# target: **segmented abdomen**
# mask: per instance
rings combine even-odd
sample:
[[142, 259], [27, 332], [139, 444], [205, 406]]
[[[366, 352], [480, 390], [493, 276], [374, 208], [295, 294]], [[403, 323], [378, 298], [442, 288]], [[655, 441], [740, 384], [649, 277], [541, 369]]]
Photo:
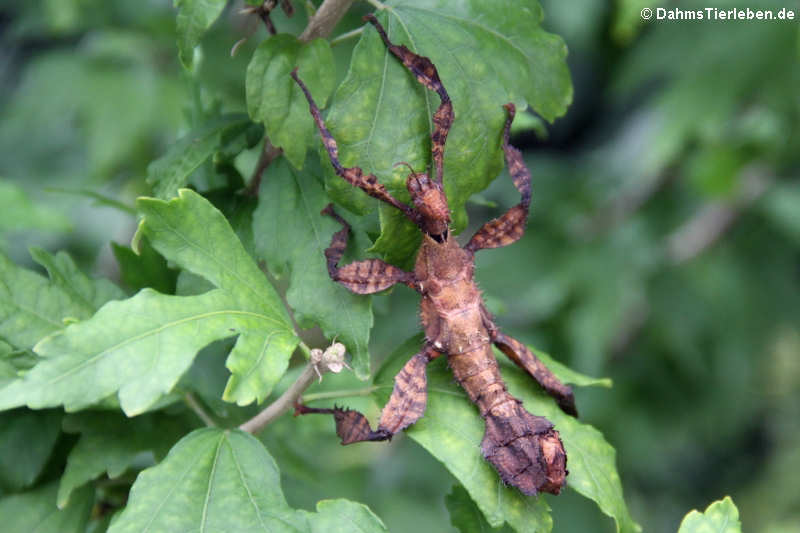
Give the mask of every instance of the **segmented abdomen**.
[[478, 408], [486, 423], [486, 428], [481, 445], [483, 455], [497, 470], [504, 482], [517, 487], [525, 494], [533, 495], [543, 491], [558, 494], [564, 484], [566, 475], [566, 456], [558, 433], [546, 418], [533, 415], [526, 411], [519, 400], [509, 394], [500, 374], [497, 362], [488, 343], [468, 352], [449, 355], [448, 360], [457, 382], [461, 385]]

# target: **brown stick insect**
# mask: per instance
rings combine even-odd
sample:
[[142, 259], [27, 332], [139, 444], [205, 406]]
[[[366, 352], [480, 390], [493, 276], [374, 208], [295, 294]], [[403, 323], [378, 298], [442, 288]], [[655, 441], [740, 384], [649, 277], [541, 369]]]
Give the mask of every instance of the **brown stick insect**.
[[540, 384], [565, 412], [577, 416], [572, 390], [557, 379], [524, 344], [500, 332], [486, 308], [473, 277], [474, 255], [478, 250], [506, 246], [518, 240], [524, 233], [531, 197], [530, 174], [518, 150], [509, 145], [509, 131], [515, 112], [514, 104], [506, 103], [507, 118], [504, 128], [502, 146], [511, 177], [522, 198], [520, 203], [500, 217], [485, 224], [463, 248], [449, 232], [450, 213], [443, 187], [443, 157], [447, 135], [454, 119], [453, 106], [435, 67], [430, 60], [390, 41], [384, 29], [371, 14], [366, 19], [375, 26], [389, 51], [397, 57], [421, 84], [439, 95], [441, 102], [433, 117], [432, 152], [435, 176], [411, 171], [406, 182], [414, 207], [396, 200], [376, 178], [357, 167], [344, 168], [339, 160], [337, 144], [323, 122], [319, 110], [307, 88], [294, 71], [291, 75], [303, 91], [336, 173], [371, 196], [395, 207], [420, 228], [423, 238], [413, 272], [407, 272], [376, 258], [360, 261], [340, 267], [339, 262], [346, 248], [350, 226], [329, 205], [323, 212], [342, 224], [325, 253], [330, 277], [354, 293], [373, 294], [399, 283], [404, 284], [421, 294], [421, 317], [426, 339], [421, 351], [410, 359], [396, 376], [392, 394], [382, 413], [377, 430], [372, 430], [366, 418], [359, 412], [340, 408], [326, 409], [297, 405], [297, 414], [318, 413], [333, 414], [342, 444], [386, 440], [418, 420], [424, 414], [427, 398], [426, 365], [435, 358], [447, 353], [448, 362], [456, 380], [479, 410], [487, 425], [481, 445], [482, 454], [496, 469], [504, 482], [531, 496], [542, 491], [558, 494], [566, 481], [566, 455], [558, 433], [546, 418], [530, 414], [507, 390], [491, 347], [495, 345]]

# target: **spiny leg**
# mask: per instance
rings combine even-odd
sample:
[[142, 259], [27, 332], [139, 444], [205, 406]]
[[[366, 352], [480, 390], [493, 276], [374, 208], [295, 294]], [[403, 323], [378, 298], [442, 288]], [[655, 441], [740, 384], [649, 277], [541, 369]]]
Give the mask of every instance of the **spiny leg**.
[[513, 338], [497, 331], [493, 336], [492, 342], [516, 364], [534, 378], [557, 403], [564, 412], [573, 416], [578, 416], [573, 393], [571, 388], [560, 381], [525, 345]]
[[308, 89], [297, 75], [297, 67], [290, 74], [303, 92], [308, 102], [310, 111], [318, 128], [332, 164], [336, 173], [352, 185], [358, 187], [371, 196], [387, 203], [402, 211], [411, 221], [416, 222], [418, 217], [413, 209], [394, 198], [378, 180], [373, 174], [364, 175], [363, 170], [358, 167], [343, 167], [338, 157], [338, 145], [322, 120], [320, 111]]
[[373, 15], [369, 14], [364, 17], [376, 28], [389, 51], [398, 57], [421, 84], [438, 94], [441, 100], [441, 104], [433, 116], [434, 126], [434, 131], [432, 135], [432, 153], [435, 169], [435, 181], [441, 185], [443, 181], [443, 164], [444, 150], [448, 133], [454, 119], [453, 107], [449, 96], [440, 79], [436, 68], [429, 58], [415, 54], [403, 45], [397, 46], [390, 41], [385, 30]]
[[427, 387], [426, 366], [434, 358], [440, 355], [427, 344], [421, 352], [412, 357], [395, 377], [394, 389], [388, 402], [383, 410], [377, 431], [371, 429], [365, 416], [357, 411], [340, 408], [311, 408], [301, 404], [295, 405], [295, 414], [332, 414], [336, 422], [336, 431], [343, 445], [359, 442], [389, 440], [393, 435], [414, 423], [423, 415], [427, 401]]
[[350, 225], [335, 212], [330, 203], [321, 213], [330, 216], [342, 224], [343, 228], [333, 235], [330, 246], [325, 250], [328, 271], [331, 278], [356, 294], [372, 294], [388, 288], [398, 283], [403, 283], [412, 288], [416, 288], [414, 275], [378, 259], [370, 259], [349, 264], [340, 268], [338, 264], [346, 248]]
[[515, 115], [515, 107], [513, 103], [509, 103], [504, 106], [508, 112], [503, 135], [503, 149], [507, 166], [515, 186], [522, 196], [521, 202], [509, 210], [502, 216], [487, 223], [475, 233], [465, 248], [473, 252], [481, 249], [502, 247], [517, 241], [524, 233], [527, 221], [531, 197], [531, 175], [524, 162], [520, 151], [509, 144], [509, 131]]

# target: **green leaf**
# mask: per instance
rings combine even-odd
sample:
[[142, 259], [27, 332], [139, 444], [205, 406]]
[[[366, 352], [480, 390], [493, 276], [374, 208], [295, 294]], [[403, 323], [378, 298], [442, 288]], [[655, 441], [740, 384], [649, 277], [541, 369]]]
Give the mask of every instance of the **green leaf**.
[[74, 495], [69, 506], [60, 510], [55, 506], [57, 483], [52, 483], [32, 491], [13, 495], [0, 499], [0, 517], [3, 517], [3, 527], [5, 531], [14, 532], [60, 533], [84, 533], [94, 501], [94, 491], [87, 487]]
[[87, 319], [105, 299], [121, 297], [120, 290], [105, 280], [91, 280], [79, 271], [69, 257], [63, 251], [55, 256], [34, 248], [31, 252], [35, 260], [47, 268], [51, 276], [50, 280], [34, 272], [15, 265], [0, 253], [0, 336], [16, 347], [22, 349], [30, 348], [42, 338], [63, 328], [65, 319]]
[[36, 353], [45, 358], [21, 380], [13, 381], [0, 391], [0, 410], [27, 404], [35, 408], [62, 404], [69, 410], [82, 409], [117, 392], [122, 409], [130, 416], [143, 412], [170, 391], [192, 362], [197, 352], [212, 341], [238, 334], [238, 340], [226, 363], [232, 374], [224, 397], [242, 404], [263, 400], [286, 370], [289, 358], [297, 343], [290, 320], [278, 295], [244, 249], [222, 214], [196, 193], [182, 189], [178, 198], [169, 202], [153, 199], [140, 199], [138, 206], [144, 214], [135, 242], [145, 236], [162, 255], [189, 271], [202, 276], [220, 288], [200, 295], [186, 297], [168, 296], [146, 289], [130, 299], [105, 305], [90, 319], [70, 326], [61, 334], [46, 338], [36, 346]]
[[[584, 375], [573, 370], [554, 359], [546, 353], [529, 346], [528, 347], [562, 382], [575, 385], [582, 387], [591, 386], [599, 386], [609, 388], [613, 385], [611, 378], [596, 378]], [[505, 356], [495, 348], [495, 353], [501, 361], [505, 361]]]
[[445, 497], [445, 503], [450, 515], [451, 523], [461, 533], [487, 533], [498, 530], [489, 525], [481, 512], [472, 500], [466, 490], [460, 485], [454, 485], [450, 494]]
[[42, 471], [53, 450], [60, 432], [61, 413], [55, 410], [35, 411], [24, 409], [18, 409], [0, 414], [0, 448], [5, 452], [0, 455], [0, 486], [16, 490], [32, 485]]
[[242, 313], [223, 291], [217, 290], [198, 296], [186, 297], [166, 296], [146, 288], [131, 299], [111, 302], [102, 307], [92, 318], [69, 326], [62, 333], [46, 338], [35, 346], [35, 351], [44, 359], [21, 379], [0, 390], [0, 409], [24, 405], [34, 408], [62, 405], [69, 411], [85, 408], [118, 391], [121, 408], [130, 416], [143, 412], [172, 388], [182, 374], [190, 365], [197, 351], [217, 338], [231, 335], [230, 327]]
[[247, 69], [246, 88], [248, 111], [253, 120], [263, 122], [272, 144], [282, 148], [285, 155], [295, 168], [302, 168], [307, 148], [315, 141], [316, 129], [313, 121], [309, 121], [309, 107], [301, 90], [290, 76], [291, 71], [297, 67], [299, 76], [310, 90], [318, 106], [324, 107], [334, 87], [336, 71], [329, 43], [323, 39], [316, 39], [306, 44], [287, 34], [280, 34], [271, 37], [258, 46]]
[[679, 527], [678, 533], [741, 533], [741, 524], [739, 520], [739, 514], [738, 510], [730, 496], [724, 498], [709, 505], [703, 513], [696, 510], [689, 512], [684, 518]]
[[6, 232], [27, 229], [56, 230], [68, 230], [70, 226], [69, 220], [61, 214], [34, 204], [23, 189], [10, 181], [0, 178], [0, 235]]
[[380, 519], [366, 506], [362, 504], [343, 499], [319, 501], [316, 506], [317, 512], [311, 513], [304, 511], [299, 512], [307, 517], [310, 527], [308, 531], [312, 533], [349, 533], [354, 532], [375, 533], [388, 531]]
[[214, 118], [186, 135], [180, 139], [170, 147], [166, 154], [149, 164], [147, 180], [153, 187], [155, 195], [160, 198], [169, 198], [175, 196], [179, 188], [185, 185], [193, 172], [218, 151], [224, 147], [225, 141], [240, 135], [246, 135], [250, 124], [249, 118], [242, 114], [228, 114]]
[[159, 292], [169, 294], [174, 293], [177, 279], [177, 272], [169, 267], [166, 260], [154, 250], [147, 239], [142, 239], [139, 243], [138, 253], [126, 246], [111, 242], [111, 247], [120, 269], [120, 276], [125, 285], [132, 289], [137, 290], [150, 287]]
[[[515, 0], [498, 9], [489, 3], [459, 1], [455, 3], [438, 0], [390, 1], [389, 8], [376, 14], [393, 41], [432, 59], [454, 104], [455, 119], [445, 150], [445, 185], [457, 233], [466, 226], [465, 204], [469, 196], [485, 188], [502, 169], [501, 131], [505, 118], [504, 104], [513, 100], [522, 111], [525, 103], [549, 121], [563, 114], [572, 97], [572, 88], [565, 60], [566, 47], [560, 38], [541, 29], [542, 10], [537, 3]], [[393, 168], [394, 163], [404, 161], [420, 172], [431, 164], [430, 148], [431, 116], [440, 102], [437, 96], [421, 86], [392, 54], [388, 52], [375, 30], [368, 26], [355, 48], [347, 76], [335, 93], [327, 119], [327, 126], [338, 142], [340, 159], [345, 166], [359, 166], [375, 175], [394, 194], [403, 199], [408, 198], [405, 186], [408, 170], [403, 167]], [[418, 230], [398, 216], [382, 217], [382, 233], [388, 245], [376, 247], [392, 262], [405, 259], [415, 251], [410, 234]], [[331, 166], [327, 165], [328, 185], [338, 202], [360, 213], [377, 204], [334, 175]]]
[[53, 255], [40, 248], [34, 247], [30, 251], [32, 258], [47, 270], [52, 284], [66, 293], [74, 303], [85, 308], [88, 317], [108, 301], [123, 298], [125, 295], [121, 289], [106, 279], [90, 279], [80, 271], [66, 252], [61, 251]]
[[225, 399], [242, 405], [264, 399], [287, 368], [289, 358], [298, 342], [290, 319], [280, 297], [265, 276], [245, 250], [223, 215], [201, 196], [189, 190], [180, 190], [179, 197], [168, 202], [147, 198], [138, 199], [137, 205], [145, 217], [140, 224], [139, 233], [147, 237], [155, 249], [165, 257], [183, 268], [206, 279], [230, 296], [235, 304], [238, 340], [226, 363], [227, 367], [233, 373], [226, 388]]
[[[517, 531], [550, 531], [552, 523], [545, 497], [528, 498], [512, 487], [504, 486], [496, 472], [481, 456], [480, 445], [484, 431], [484, 423], [462, 389], [454, 383], [443, 357], [428, 365], [428, 404], [425, 414], [407, 433], [444, 464], [463, 485], [493, 528], [506, 522]], [[563, 413], [551, 398], [543, 393], [528, 375], [519, 370], [503, 366], [503, 375], [511, 393], [522, 401], [529, 412], [546, 417], [554, 423], [561, 436], [568, 456], [569, 472], [567, 486], [595, 501], [602, 511], [616, 520], [618, 532], [634, 532], [639, 528], [632, 520], [625, 505], [615, 463], [615, 452], [598, 431]], [[393, 377], [411, 355], [420, 349], [422, 338], [418, 336], [409, 340], [392, 355], [376, 375], [375, 382], [380, 388], [375, 396], [384, 403], [392, 389]], [[593, 384], [591, 379], [574, 372], [573, 380]]]
[[191, 67], [195, 48], [206, 31], [220, 15], [228, 0], [175, 0], [174, 4], [178, 10], [176, 21], [178, 37], [179, 56], [182, 63], [187, 69]]
[[277, 274], [287, 271], [291, 272], [287, 299], [301, 327], [311, 327], [317, 323], [329, 339], [335, 337], [345, 344], [354, 356], [352, 366], [361, 380], [369, 376], [368, 338], [373, 321], [370, 298], [352, 293], [331, 280], [327, 271], [324, 251], [330, 243], [332, 234], [342, 228], [332, 218], [319, 214], [328, 202], [321, 184], [307, 171], [296, 171], [280, 159], [271, 170], [270, 179], [262, 181], [259, 193], [259, 204], [254, 214], [253, 225], [258, 254], [265, 258], [271, 270]]
[[148, 454], [157, 460], [163, 458], [184, 433], [185, 426], [175, 418], [159, 414], [145, 415], [129, 419], [114, 413], [100, 412], [94, 412], [68, 416], [64, 421], [64, 431], [71, 433], [80, 433], [80, 438], [69, 454], [64, 472], [59, 483], [57, 502], [59, 508], [64, 508], [69, 502], [73, 491], [104, 473], [111, 479], [118, 477], [130, 468], [144, 454]]
[[145, 529], [151, 533], [180, 531], [249, 532], [307, 532], [338, 531], [327, 527], [335, 524], [348, 526], [343, 531], [385, 532], [379, 520], [361, 505], [340, 500], [319, 502], [317, 514], [293, 510], [286, 502], [280, 487], [280, 475], [274, 460], [258, 440], [245, 432], [208, 428], [192, 432], [177, 444], [162, 463], [141, 473], [131, 490], [128, 506], [110, 528], [109, 533], [139, 532]]

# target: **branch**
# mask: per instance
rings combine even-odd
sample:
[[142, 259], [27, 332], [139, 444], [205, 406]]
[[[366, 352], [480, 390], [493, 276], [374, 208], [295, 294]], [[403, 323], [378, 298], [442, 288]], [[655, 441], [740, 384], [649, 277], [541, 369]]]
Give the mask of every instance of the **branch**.
[[269, 424], [294, 406], [298, 401], [303, 393], [317, 377], [321, 381], [323, 373], [329, 372], [338, 373], [348, 364], [344, 361], [345, 347], [340, 343], [334, 343], [324, 351], [317, 349], [311, 349], [310, 360], [294, 383], [276, 400], [255, 416], [239, 426], [239, 429], [255, 435], [262, 430]]
[[278, 157], [283, 153], [282, 148], [273, 146], [267, 135], [265, 133], [263, 147], [258, 161], [247, 186], [245, 193], [250, 196], [258, 196], [261, 180], [264, 172], [269, 165]]
[[571, 228], [572, 233], [581, 238], [587, 239], [600, 235], [617, 226], [635, 213], [641, 208], [673, 179], [675, 173], [663, 171], [652, 180], [636, 185], [616, 196], [609, 202], [602, 206], [596, 211], [577, 221]]
[[207, 427], [215, 427], [217, 426], [212, 417], [207, 413], [203, 407], [197, 400], [192, 393], [188, 392], [184, 395], [184, 401], [191, 410], [204, 422]]
[[310, 18], [307, 26], [299, 37], [299, 41], [308, 42], [319, 37], [328, 37], [336, 25], [352, 4], [353, 0], [325, 0], [321, 6], [317, 9], [315, 14]]
[[765, 177], [762, 168], [751, 166], [743, 170], [743, 175], [738, 194], [733, 199], [722, 201], [713, 202], [704, 207], [698, 213], [668, 236], [666, 246], [666, 254], [671, 263], [677, 265], [690, 260], [698, 255], [718, 241], [732, 225], [744, 209], [760, 197], [768, 188], [771, 180]]

